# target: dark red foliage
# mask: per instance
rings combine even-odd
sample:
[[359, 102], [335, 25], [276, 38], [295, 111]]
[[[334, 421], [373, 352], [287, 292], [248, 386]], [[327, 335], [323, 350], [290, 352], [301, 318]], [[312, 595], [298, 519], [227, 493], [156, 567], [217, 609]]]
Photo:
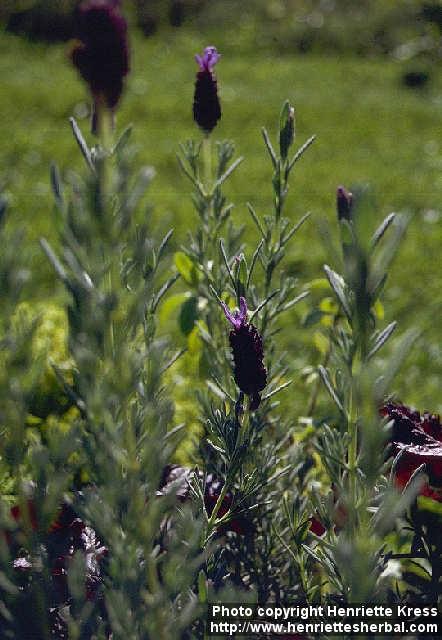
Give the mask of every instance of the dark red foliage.
[[402, 452], [395, 468], [395, 482], [399, 488], [404, 488], [415, 470], [424, 464], [426, 473], [429, 479], [421, 489], [420, 494], [442, 502], [442, 427], [439, 416], [424, 412], [422, 415], [417, 411], [403, 405], [389, 402], [381, 410], [381, 414], [393, 421], [391, 440], [391, 452], [393, 456]]
[[322, 523], [316, 516], [312, 516], [310, 519], [310, 526], [309, 528], [311, 532], [318, 536], [322, 536], [326, 531], [325, 527]]
[[[33, 500], [29, 499], [27, 502], [28, 515], [27, 513], [26, 517], [29, 517], [31, 526], [33, 530], [37, 530], [37, 517], [35, 507]], [[10, 511], [11, 515], [16, 522], [21, 522], [23, 518], [22, 519], [22, 514], [21, 509], [19, 505], [14, 505]]]
[[129, 54], [127, 36], [127, 24], [119, 9], [119, 2], [108, 0], [90, 0], [80, 5], [77, 15], [77, 36], [80, 43], [72, 50], [72, 61], [79, 71], [81, 76], [88, 84], [95, 101], [102, 102], [110, 109], [114, 109], [118, 103], [123, 89], [123, 80], [129, 71]]
[[22, 575], [22, 591], [32, 590], [32, 581], [30, 577], [34, 568], [34, 560], [23, 547], [22, 533], [26, 523], [26, 518], [30, 518], [31, 526], [39, 535], [39, 543], [46, 557], [52, 580], [51, 591], [47, 594], [50, 610], [50, 618], [53, 625], [51, 638], [67, 638], [67, 630], [62, 618], [57, 612], [71, 603], [68, 581], [70, 564], [75, 554], [79, 552], [83, 553], [85, 564], [85, 597], [92, 602], [100, 599], [100, 590], [102, 582], [103, 559], [107, 556], [107, 548], [100, 543], [94, 530], [81, 519], [68, 502], [62, 504], [56, 518], [47, 530], [40, 524], [34, 500], [28, 499], [28, 515], [24, 515], [18, 505], [11, 507], [11, 514], [17, 525], [14, 531], [5, 533], [11, 555], [15, 556], [12, 567]]

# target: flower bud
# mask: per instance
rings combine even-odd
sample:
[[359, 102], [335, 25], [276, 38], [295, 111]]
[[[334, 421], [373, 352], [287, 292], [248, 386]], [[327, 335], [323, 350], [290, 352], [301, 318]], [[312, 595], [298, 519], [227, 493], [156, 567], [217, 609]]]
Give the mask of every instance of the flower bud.
[[245, 299], [240, 297], [240, 312], [231, 313], [225, 304], [223, 306], [226, 317], [232, 325], [234, 329], [230, 332], [229, 339], [234, 361], [234, 375], [236, 383], [241, 391], [250, 397], [250, 410], [257, 410], [261, 400], [260, 393], [267, 384], [267, 372], [263, 362], [263, 343], [262, 338], [254, 325], [247, 322], [247, 307]]
[[209, 133], [214, 129], [218, 121], [221, 117], [221, 109], [217, 89], [217, 83], [213, 68], [219, 59], [220, 56], [215, 47], [210, 46], [206, 48], [202, 56], [196, 55], [195, 57], [200, 69], [196, 76], [193, 110], [194, 120], [204, 132]]
[[338, 220], [352, 220], [352, 212], [353, 198], [352, 193], [347, 191], [343, 186], [339, 186], [337, 190], [337, 210]]
[[280, 132], [279, 136], [280, 154], [282, 160], [286, 160], [288, 155], [289, 150], [294, 141], [295, 133], [295, 112], [288, 100], [283, 105], [280, 116]]

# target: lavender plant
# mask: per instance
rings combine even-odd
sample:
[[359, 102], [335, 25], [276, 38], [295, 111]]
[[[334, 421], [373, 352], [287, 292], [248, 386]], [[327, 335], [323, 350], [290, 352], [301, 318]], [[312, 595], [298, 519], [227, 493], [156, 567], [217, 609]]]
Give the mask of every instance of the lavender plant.
[[[313, 501], [325, 524], [314, 550], [315, 557], [323, 569], [328, 586], [325, 596], [338, 596], [349, 602], [368, 602], [386, 598], [392, 587], [384, 577], [388, 557], [385, 553], [385, 534], [393, 528], [397, 518], [404, 513], [416, 496], [416, 477], [407, 487], [400, 499], [391, 481], [386, 478], [391, 461], [386, 463], [385, 448], [388, 442], [388, 427], [378, 414], [394, 377], [417, 333], [413, 329], [406, 333], [388, 365], [379, 366], [376, 356], [396, 329], [395, 321], [380, 330], [376, 328], [380, 296], [387, 280], [388, 268], [393, 259], [406, 226], [406, 217], [390, 214], [370, 237], [369, 228], [371, 209], [367, 199], [361, 195], [356, 199], [341, 186], [337, 192], [337, 212], [341, 236], [343, 276], [326, 264], [324, 270], [339, 309], [329, 331], [330, 346], [326, 358], [326, 365], [318, 367], [321, 379], [335, 407], [333, 420], [323, 422], [316, 446], [330, 483], [330, 492], [328, 500], [315, 495]], [[391, 237], [383, 239], [389, 228]]]
[[[201, 545], [216, 544], [205, 565], [204, 574], [207, 581], [205, 598], [220, 600], [229, 585], [241, 590], [241, 598], [252, 597], [261, 602], [299, 594], [299, 580], [290, 569], [287, 552], [276, 525], [281, 518], [278, 510], [284, 485], [281, 479], [291, 471], [289, 456], [294, 457], [291, 441], [294, 416], [284, 418], [278, 411], [279, 403], [275, 396], [290, 384], [289, 369], [273, 338], [276, 333], [279, 317], [306, 296], [307, 292], [295, 292], [299, 285], [280, 268], [289, 242], [309, 216], [304, 216], [295, 224], [283, 215], [291, 173], [296, 163], [315, 138], [311, 138], [290, 158], [295, 136], [294, 110], [287, 100], [282, 109], [278, 129], [278, 154], [274, 150], [268, 132], [263, 129], [263, 137], [272, 167], [273, 214], [261, 219], [250, 203], [248, 209], [260, 235], [259, 243], [252, 251], [241, 244], [244, 228], [235, 226], [230, 219], [232, 205], [227, 205], [222, 192], [223, 184], [240, 163], [242, 157], [228, 165], [233, 155], [233, 144], [216, 142], [217, 163], [213, 169], [211, 132], [219, 116], [219, 102], [213, 98], [217, 88], [210, 68], [220, 57], [214, 47], [208, 47], [197, 61], [200, 66], [195, 87], [194, 118], [205, 134], [201, 143], [189, 142], [182, 146], [181, 167], [194, 186], [193, 199], [201, 222], [196, 236], [190, 233], [188, 245], [176, 256], [176, 264], [191, 289], [183, 306], [187, 306], [190, 295], [195, 299], [193, 322], [204, 344], [200, 354], [200, 420], [204, 430], [197, 458], [198, 471], [193, 484], [194, 497], [200, 502], [206, 524]], [[207, 77], [207, 87], [200, 82], [203, 71]], [[231, 326], [220, 323], [223, 314]], [[282, 578], [286, 568], [288, 580]], [[202, 126], [210, 121], [211, 127]]]
[[[208, 602], [234, 601], [307, 603], [436, 600], [440, 597], [441, 549], [437, 531], [440, 525], [441, 429], [439, 417], [414, 412], [389, 399], [391, 383], [417, 333], [409, 330], [386, 362], [377, 356], [397, 328], [395, 321], [380, 329], [382, 295], [390, 266], [406, 227], [406, 217], [390, 214], [373, 233], [370, 199], [338, 188], [337, 215], [341, 248], [330, 253], [335, 265], [323, 267], [334, 302], [326, 332], [327, 349], [318, 371], [328, 403], [315, 385], [305, 418], [295, 415], [288, 397], [293, 369], [279, 345], [280, 318], [308, 295], [284, 267], [292, 239], [308, 219], [308, 213], [295, 222], [288, 208], [289, 185], [296, 164], [314, 140], [312, 136], [295, 152], [295, 109], [287, 100], [281, 108], [275, 145], [266, 129], [261, 130], [271, 167], [272, 212], [261, 216], [250, 202], [247, 207], [259, 237], [256, 247], [244, 243], [246, 225], [236, 225], [224, 185], [241, 163], [231, 141], [215, 142], [212, 135], [222, 114], [214, 68], [221, 58], [215, 47], [207, 47], [197, 60], [193, 115], [203, 139], [182, 144], [178, 162], [193, 188], [192, 197], [198, 223], [170, 264], [172, 229], [158, 239], [151, 233], [146, 194], [155, 172], [145, 166], [134, 176], [130, 128], [116, 136], [116, 113], [129, 69], [128, 31], [118, 1], [88, 0], [78, 7], [79, 40], [71, 54], [72, 62], [87, 85], [93, 102], [92, 144], [71, 118], [72, 133], [86, 164], [81, 176], [51, 168], [59, 243], [55, 249], [43, 238], [40, 244], [64, 290], [67, 341], [64, 367], [52, 360], [50, 374], [62, 397], [55, 412], [35, 400], [37, 381], [48, 372], [46, 353], [34, 351], [33, 341], [44, 319], [27, 314], [19, 304], [21, 285], [30, 275], [19, 263], [21, 236], [0, 227], [5, 239], [0, 264], [2, 306], [0, 396], [1, 443], [0, 632], [10, 640], [37, 638], [116, 640], [120, 638], [184, 639], [208, 637], [204, 618]], [[163, 331], [162, 319], [175, 310], [183, 344], [174, 347]], [[199, 426], [189, 435], [178, 420], [184, 404]], [[332, 248], [330, 229], [320, 222], [319, 233]], [[392, 577], [390, 561], [401, 561], [399, 577]], [[6, 205], [0, 198], [0, 226], [5, 216]], [[170, 293], [180, 278], [183, 291]]]
[[[95, 105], [93, 131], [99, 134], [99, 142], [90, 148], [75, 121], [71, 120], [74, 136], [87, 164], [86, 176], [71, 176], [68, 186], [62, 181], [58, 169], [53, 166], [51, 177], [57, 207], [61, 257], [42, 238], [41, 245], [68, 294], [69, 350], [73, 364], [72, 380], [55, 368], [59, 381], [76, 410], [76, 417], [65, 436], [56, 429], [47, 442], [26, 426], [26, 394], [19, 386], [7, 403], [15, 413], [2, 419], [8, 434], [4, 456], [16, 481], [19, 506], [11, 513], [17, 524], [7, 523], [12, 535], [10, 545], [3, 544], [3, 557], [7, 568], [4, 637], [68, 638], [179, 637], [198, 612], [198, 604], [190, 589], [198, 561], [199, 525], [188, 517], [186, 506], [178, 514], [174, 496], [158, 493], [162, 476], [179, 440], [179, 430], [173, 429], [173, 407], [162, 384], [162, 376], [176, 358], [165, 338], [156, 336], [156, 314], [163, 297], [178, 277], [164, 266], [171, 230], [158, 243], [150, 236], [143, 198], [154, 172], [145, 167], [134, 181], [130, 175], [129, 129], [114, 143], [113, 122], [114, 100], [107, 99], [120, 93], [123, 70], [119, 62], [126, 56], [125, 22], [116, 3], [83, 3], [80, 16], [86, 37], [73, 59], [77, 65], [79, 50], [90, 67], [79, 66], [82, 75], [88, 80]], [[10, 357], [17, 360], [18, 380], [27, 380], [33, 368], [27, 359], [17, 359], [15, 344]], [[103, 87], [96, 83], [109, 41], [114, 47]], [[32, 482], [26, 496], [20, 480], [23, 476]], [[103, 29], [109, 38], [97, 38]], [[171, 517], [174, 521], [173, 534], [169, 532]], [[20, 553], [12, 563], [11, 553]]]

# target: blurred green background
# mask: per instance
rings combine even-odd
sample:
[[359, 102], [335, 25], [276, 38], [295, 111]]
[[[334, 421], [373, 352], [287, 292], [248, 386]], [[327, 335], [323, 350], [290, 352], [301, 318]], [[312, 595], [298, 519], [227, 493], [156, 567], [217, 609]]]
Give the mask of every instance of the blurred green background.
[[[374, 191], [373, 227], [390, 211], [409, 211], [413, 218], [390, 279], [385, 298], [386, 320], [399, 319], [399, 332], [416, 325], [424, 331], [394, 387], [404, 402], [434, 411], [442, 411], [440, 388], [442, 361], [441, 285], [442, 195], [442, 99], [441, 52], [442, 2], [370, 0], [355, 2], [348, 0], [248, 0], [244, 2], [229, 0], [136, 0], [122, 4], [131, 25], [132, 69], [118, 115], [118, 130], [134, 122], [133, 139], [138, 149], [137, 164], [152, 164], [157, 173], [151, 193], [155, 228], [175, 227], [175, 248], [186, 241], [186, 229], [197, 224], [187, 183], [180, 173], [176, 159], [179, 141], [202, 136], [193, 124], [191, 108], [196, 67], [193, 55], [212, 43], [223, 55], [216, 70], [224, 115], [214, 137], [233, 139], [245, 160], [226, 188], [235, 205], [234, 220], [249, 224], [248, 238], [254, 239], [253, 223], [247, 220], [246, 202], [250, 200], [260, 214], [268, 213], [271, 205], [271, 172], [260, 133], [262, 124], [274, 135], [282, 101], [287, 98], [296, 106], [297, 143], [316, 133], [317, 140], [296, 169], [286, 212], [294, 221], [309, 210], [315, 219], [326, 218], [335, 226], [335, 191], [338, 184], [370, 183]], [[22, 260], [33, 272], [33, 284], [26, 294], [28, 300], [56, 299], [60, 294], [54, 277], [40, 250], [37, 239], [44, 234], [55, 245], [54, 212], [49, 181], [49, 164], [55, 160], [63, 174], [83, 168], [67, 120], [73, 114], [86, 134], [89, 126], [88, 96], [69, 60], [69, 40], [72, 36], [72, 10], [75, 3], [68, 0], [3, 0], [0, 9], [1, 32], [0, 37], [0, 186], [10, 201], [9, 225], [26, 227], [27, 237]], [[313, 220], [308, 222], [294, 242], [289, 267], [303, 282], [320, 277], [325, 255]], [[314, 345], [314, 328], [302, 328], [302, 320], [309, 308], [293, 311], [286, 328], [286, 344], [297, 372], [297, 389], [302, 392], [301, 368], [320, 361], [321, 356]]]

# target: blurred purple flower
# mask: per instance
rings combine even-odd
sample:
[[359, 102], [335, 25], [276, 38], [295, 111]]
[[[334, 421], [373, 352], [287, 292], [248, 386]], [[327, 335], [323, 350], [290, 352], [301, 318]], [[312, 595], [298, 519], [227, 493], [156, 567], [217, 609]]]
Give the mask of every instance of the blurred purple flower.
[[221, 109], [217, 89], [217, 82], [213, 69], [220, 57], [215, 47], [210, 46], [205, 48], [203, 55], [196, 55], [195, 57], [200, 69], [197, 74], [196, 78], [193, 108], [194, 119], [200, 128], [207, 133], [212, 132], [221, 116]]
[[247, 307], [246, 300], [241, 296], [239, 311], [231, 312], [223, 302], [223, 307], [226, 317], [234, 327], [229, 336], [230, 345], [232, 349], [234, 364], [234, 375], [236, 383], [243, 393], [250, 396], [250, 410], [256, 410], [259, 406], [261, 400], [260, 393], [267, 384], [267, 372], [263, 362], [263, 343], [262, 338], [254, 325], [247, 322]]
[[73, 64], [78, 70], [83, 79], [87, 82], [94, 100], [95, 110], [103, 105], [112, 111], [116, 108], [123, 92], [123, 80], [129, 71], [129, 54], [127, 36], [127, 24], [120, 12], [120, 5], [119, 0], [88, 0], [80, 5], [77, 14], [77, 35], [79, 42], [74, 48], [71, 55]]

